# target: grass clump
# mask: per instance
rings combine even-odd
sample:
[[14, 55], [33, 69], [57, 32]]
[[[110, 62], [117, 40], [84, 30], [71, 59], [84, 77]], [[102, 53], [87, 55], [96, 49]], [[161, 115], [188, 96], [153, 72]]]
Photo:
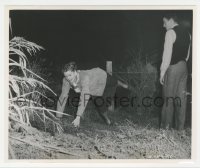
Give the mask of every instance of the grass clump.
[[62, 127], [53, 113], [58, 113], [60, 112], [50, 109], [46, 108], [42, 102], [42, 98], [48, 100], [46, 93], [50, 93], [56, 97], [56, 95], [50, 87], [47, 86], [48, 82], [39, 75], [32, 70], [30, 65], [29, 58], [35, 56], [37, 52], [44, 49], [44, 48], [32, 42], [28, 41], [21, 37], [15, 37], [9, 41], [9, 90], [8, 88], [9, 94], [9, 127], [11, 131], [16, 128], [22, 128], [25, 130], [33, 126], [37, 126], [44, 130], [48, 127], [48, 123], [52, 123], [54, 127], [55, 131], [62, 132]]

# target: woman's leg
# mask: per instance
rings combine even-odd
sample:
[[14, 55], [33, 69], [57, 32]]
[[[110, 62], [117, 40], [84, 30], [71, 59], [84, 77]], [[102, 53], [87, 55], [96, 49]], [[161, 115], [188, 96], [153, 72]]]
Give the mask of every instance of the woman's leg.
[[100, 97], [96, 97], [94, 101], [95, 101], [94, 103], [100, 116], [101, 116], [108, 125], [112, 124], [111, 123], [110, 119], [108, 117], [108, 107], [110, 106], [113, 99], [115, 95], [117, 85], [117, 81], [112, 75], [111, 77], [108, 73], [106, 85], [104, 91], [103, 95]]

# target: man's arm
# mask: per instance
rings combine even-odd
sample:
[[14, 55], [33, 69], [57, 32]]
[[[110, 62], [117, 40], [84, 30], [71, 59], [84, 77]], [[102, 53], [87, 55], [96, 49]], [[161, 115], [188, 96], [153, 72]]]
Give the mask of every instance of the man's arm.
[[162, 62], [160, 69], [161, 73], [160, 74], [160, 81], [162, 85], [164, 81], [164, 76], [170, 64], [171, 60], [173, 47], [173, 43], [174, 43], [176, 38], [176, 34], [175, 34], [174, 30], [168, 30], [166, 33], [165, 38], [164, 49], [163, 53]]
[[[57, 103], [57, 111], [64, 113], [63, 112], [68, 98], [68, 94], [70, 89], [70, 85], [69, 84], [65, 78], [63, 78], [62, 89], [62, 91]], [[58, 114], [57, 112], [56, 116], [60, 118], [62, 117], [62, 114]]]
[[74, 121], [73, 122], [73, 123], [75, 127], [79, 127], [80, 123], [80, 118], [83, 114], [87, 105], [88, 102], [90, 98], [89, 89], [89, 79], [88, 77], [84, 80], [83, 84], [84, 84], [81, 92], [80, 99], [78, 107], [77, 115]]

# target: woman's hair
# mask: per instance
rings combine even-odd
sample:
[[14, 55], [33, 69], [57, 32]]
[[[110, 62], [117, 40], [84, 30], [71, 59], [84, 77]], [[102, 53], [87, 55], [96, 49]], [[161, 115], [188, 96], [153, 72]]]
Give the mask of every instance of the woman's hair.
[[179, 23], [179, 20], [177, 14], [174, 12], [168, 12], [166, 13], [165, 13], [163, 17], [169, 20], [169, 19], [173, 19], [176, 23]]
[[71, 72], [77, 71], [77, 66], [75, 62], [70, 62], [66, 64], [65, 64], [62, 69], [62, 73], [69, 71], [73, 71]]

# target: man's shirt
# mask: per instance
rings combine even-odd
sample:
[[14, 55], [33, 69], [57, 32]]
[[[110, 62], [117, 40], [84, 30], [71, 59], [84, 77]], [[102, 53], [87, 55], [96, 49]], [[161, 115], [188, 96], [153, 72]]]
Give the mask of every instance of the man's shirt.
[[171, 29], [167, 31], [165, 36], [164, 49], [163, 54], [161, 68], [160, 66], [161, 74], [163, 74], [164, 75], [166, 71], [170, 64], [171, 58], [172, 57], [173, 43], [174, 43], [176, 39], [176, 35], [173, 29]]
[[161, 67], [160, 69], [162, 74], [164, 75], [170, 65], [176, 64], [178, 61], [182, 60], [186, 60], [186, 62], [189, 58], [190, 52], [191, 35], [183, 28], [178, 25], [175, 26], [175, 27], [167, 31], [165, 36], [164, 49], [163, 54]]

